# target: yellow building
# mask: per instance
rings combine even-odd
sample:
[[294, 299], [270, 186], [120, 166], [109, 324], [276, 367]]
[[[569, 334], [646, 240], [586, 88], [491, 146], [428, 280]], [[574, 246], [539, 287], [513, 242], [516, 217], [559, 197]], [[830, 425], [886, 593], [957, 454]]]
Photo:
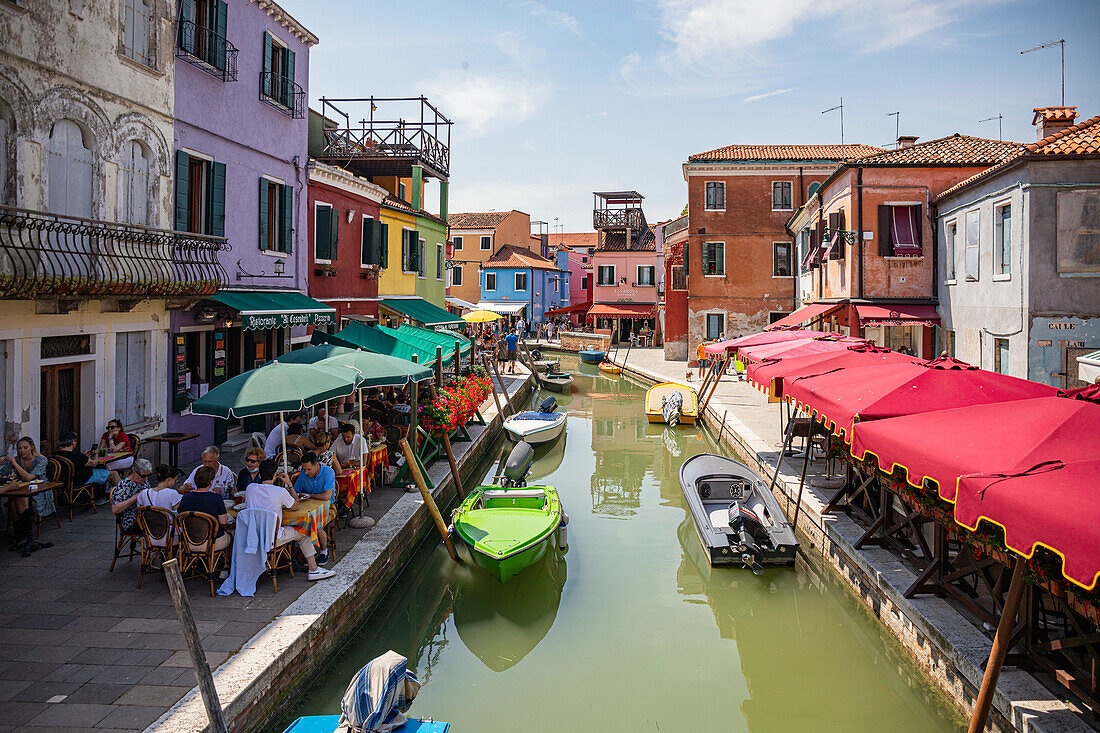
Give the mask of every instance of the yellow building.
[[380, 219], [387, 228], [387, 252], [388, 266], [383, 269], [379, 278], [378, 291], [380, 297], [392, 295], [416, 295], [417, 272], [413, 270], [406, 271], [408, 232], [416, 230], [416, 215], [408, 205], [392, 196], [386, 196], [380, 208]]

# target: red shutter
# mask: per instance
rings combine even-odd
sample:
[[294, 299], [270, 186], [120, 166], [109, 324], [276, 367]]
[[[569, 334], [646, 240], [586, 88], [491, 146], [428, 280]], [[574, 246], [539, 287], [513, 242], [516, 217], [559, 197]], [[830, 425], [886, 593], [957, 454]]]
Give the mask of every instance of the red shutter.
[[[843, 229], [842, 214], [839, 212], [829, 213], [828, 219], [829, 223], [829, 229], [833, 230], [830, 234], [830, 240], [836, 232]], [[843, 237], [839, 237], [830, 252], [829, 259], [833, 260], [842, 259], [845, 243]]]

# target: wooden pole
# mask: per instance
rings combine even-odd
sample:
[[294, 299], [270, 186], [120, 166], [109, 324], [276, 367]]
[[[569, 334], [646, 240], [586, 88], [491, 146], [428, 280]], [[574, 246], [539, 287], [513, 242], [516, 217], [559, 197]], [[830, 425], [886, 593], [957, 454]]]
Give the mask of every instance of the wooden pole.
[[367, 492], [367, 488], [364, 484], [364, 465], [369, 454], [368, 434], [364, 420], [363, 409], [363, 391], [361, 387], [357, 392], [358, 404], [358, 410], [360, 426], [360, 435], [362, 450], [366, 452], [360, 454], [359, 461], [359, 473], [360, 487], [358, 503], [359, 503], [359, 514], [362, 515], [362, 505], [364, 497]]
[[534, 378], [536, 387], [541, 388], [542, 386], [542, 382], [538, 375], [537, 367], [532, 357], [525, 339], [522, 342], [527, 361], [533, 377]]
[[718, 446], [721, 446], [721, 441], [722, 435], [724, 431], [725, 426], [728, 415], [728, 408], [724, 412], [722, 421], [717, 439]]
[[224, 733], [228, 731], [209, 665], [201, 643], [189, 600], [178, 565], [178, 560], [174, 558], [163, 563], [162, 565], [184, 637], [191, 659], [193, 668], [210, 724], [211, 729], [216, 733]]
[[[454, 353], [455, 369], [455, 376], [457, 380], [461, 375], [461, 344], [456, 340]], [[473, 345], [471, 345], [471, 363], [472, 361], [472, 357]]]
[[496, 388], [493, 384], [491, 369], [491, 365], [486, 362], [488, 361], [483, 354], [482, 359], [483, 366], [490, 375], [491, 390], [498, 413], [503, 417], [504, 413], [502, 407]]
[[720, 366], [717, 370], [713, 384], [708, 395], [699, 409], [699, 415], [704, 416], [706, 408], [717, 389], [722, 375], [724, 374], [725, 368], [727, 362], [723, 360]]
[[460, 501], [466, 499], [466, 494], [463, 487], [459, 470], [454, 454], [449, 435], [444, 434], [442, 441], [448, 460], [455, 485]]
[[493, 373], [496, 377], [501, 387], [503, 393], [510, 413], [514, 415], [516, 411], [514, 407], [506, 386], [496, 366], [495, 360], [491, 360], [491, 364]]
[[769, 486], [769, 491], [774, 489], [780, 469], [782, 461], [793, 438], [793, 421], [788, 420], [786, 432], [777, 460], [777, 464]]
[[408, 463], [412, 475], [415, 482], [443, 540], [449, 555], [455, 562], [461, 562], [442, 516], [426, 486], [426, 483], [412, 449], [407, 439], [401, 439], [400, 445]]
[[979, 733], [984, 730], [988, 715], [1003, 662], [1011, 644], [1011, 636], [1024, 586], [1023, 572], [1025, 561], [1022, 557], [1017, 557], [1013, 569], [1010, 585], [984, 673], [982, 682], [968, 729], [969, 733]]
[[436, 370], [435, 385], [442, 388], [443, 368], [442, 346], [437, 344], [436, 349], [436, 358], [435, 356]]
[[496, 460], [497, 469], [494, 475], [493, 483], [498, 484], [502, 476], [505, 463], [505, 452], [508, 444], [501, 445], [501, 447]]
[[792, 526], [792, 531], [796, 528], [800, 512], [802, 496], [808, 469], [808, 465], [811, 459], [813, 447], [813, 436], [816, 414], [816, 410], [810, 416], [809, 434], [807, 438], [806, 448], [797, 496]]

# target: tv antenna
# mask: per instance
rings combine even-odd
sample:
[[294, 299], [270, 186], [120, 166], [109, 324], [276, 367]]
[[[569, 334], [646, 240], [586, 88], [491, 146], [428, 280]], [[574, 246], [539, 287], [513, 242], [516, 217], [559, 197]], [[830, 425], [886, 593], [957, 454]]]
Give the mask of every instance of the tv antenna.
[[830, 108], [821, 112], [823, 114], [838, 110], [840, 111], [841, 150], [841, 160], [845, 159], [844, 129], [843, 116], [843, 99], [841, 96], [839, 105]]
[[885, 116], [894, 116], [896, 123], [896, 130], [895, 141], [897, 141], [900, 136], [900, 110], [895, 112], [889, 113]]
[[998, 140], [1003, 140], [1002, 129], [1002, 125], [1003, 115], [999, 113], [997, 116], [990, 117], [985, 119], [979, 120], [979, 123], [989, 122], [994, 120], [998, 120]]
[[1055, 46], [1060, 46], [1061, 50], [1061, 105], [1065, 106], [1064, 86], [1065, 78], [1065, 58], [1064, 54], [1065, 42], [1064, 38], [1060, 40], [1040, 45], [1020, 52], [1021, 55]]

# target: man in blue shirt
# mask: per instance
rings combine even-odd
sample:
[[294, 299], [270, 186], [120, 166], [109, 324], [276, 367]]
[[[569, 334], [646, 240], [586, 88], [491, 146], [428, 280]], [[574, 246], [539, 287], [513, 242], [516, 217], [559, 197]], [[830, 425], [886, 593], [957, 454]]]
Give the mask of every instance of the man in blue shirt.
[[505, 338], [509, 370], [509, 374], [514, 374], [518, 343], [518, 335], [513, 331], [508, 334]]
[[[310, 499], [322, 500], [331, 504], [335, 497], [336, 491], [336, 483], [335, 474], [332, 468], [321, 464], [317, 455], [313, 452], [308, 452], [303, 455], [301, 463], [301, 470], [294, 484], [295, 491], [302, 495], [309, 495]], [[317, 555], [317, 562], [322, 565], [328, 561], [327, 544], [327, 535], [320, 526], [317, 533], [318, 537], [319, 551]]]

